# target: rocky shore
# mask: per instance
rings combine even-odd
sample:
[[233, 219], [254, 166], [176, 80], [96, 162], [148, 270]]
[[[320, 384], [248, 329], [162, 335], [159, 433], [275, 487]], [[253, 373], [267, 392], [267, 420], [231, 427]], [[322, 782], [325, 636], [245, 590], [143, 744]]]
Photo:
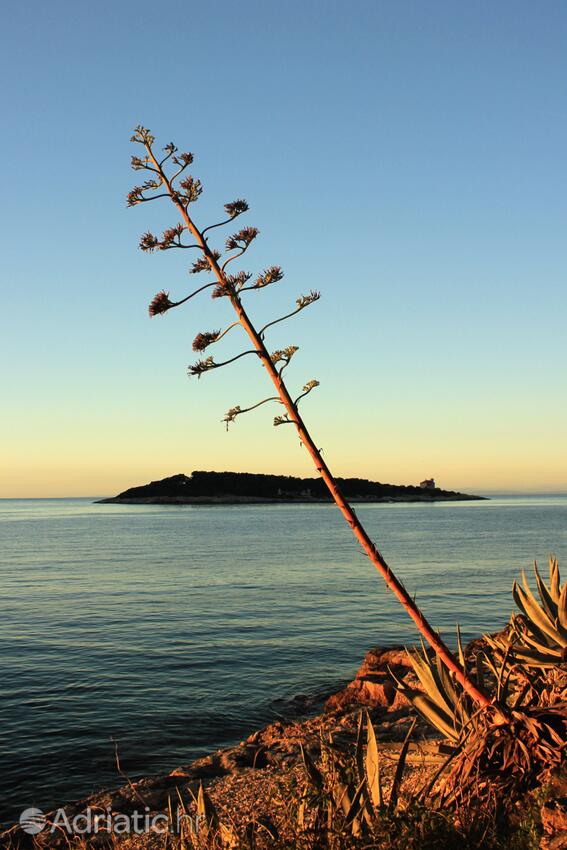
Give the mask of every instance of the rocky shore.
[[[140, 808], [152, 815], [166, 812], [178, 799], [189, 800], [202, 783], [220, 813], [231, 819], [245, 820], [253, 815], [274, 818], [274, 801], [289, 783], [300, 780], [302, 771], [301, 747], [315, 759], [319, 756], [321, 739], [328, 739], [331, 734], [334, 741], [345, 745], [354, 741], [361, 707], [368, 710], [377, 731], [382, 762], [385, 788], [391, 780], [402, 742], [415, 716], [413, 709], [395, 687], [392, 674], [409, 683], [416, 684], [415, 676], [403, 647], [377, 648], [369, 650], [355, 677], [348, 685], [297, 719], [270, 723], [237, 744], [177, 767], [168, 773], [133, 781], [123, 776], [123, 784], [116, 788], [102, 791], [63, 806], [69, 821], [86, 810], [130, 814]], [[417, 784], [446, 758], [446, 745], [422, 719], [418, 717], [410, 749], [405, 782]], [[54, 811], [47, 814], [48, 821], [53, 820]]]
[[[403, 741], [411, 725], [415, 723], [409, 748], [400, 795], [409, 799], [432, 779], [453, 748], [419, 716], [396, 686], [395, 679], [416, 687], [418, 683], [405, 649], [400, 646], [374, 648], [368, 651], [353, 681], [314, 706], [305, 701], [305, 712], [297, 719], [273, 722], [254, 732], [235, 746], [224, 748], [162, 774], [133, 781], [122, 773], [123, 783], [114, 789], [104, 790], [61, 807], [69, 821], [88, 812], [131, 817], [142, 810], [150, 818], [170, 819], [182, 800], [188, 812], [196, 812], [193, 801], [202, 785], [222, 822], [237, 824], [264, 819], [277, 826], [278, 834], [286, 838], [286, 807], [302, 785], [305, 776], [302, 749], [316, 762], [321, 753], [321, 742], [332, 740], [334, 746], [353, 752], [361, 710], [368, 712], [377, 735], [382, 784], [386, 795], [392, 785]], [[567, 799], [562, 785], [556, 798], [541, 805], [542, 850], [564, 850], [567, 845], [565, 838]], [[148, 850], [161, 847], [160, 835], [144, 833], [127, 837], [119, 845], [126, 850]], [[0, 836], [1, 847], [37, 846], [16, 826]], [[56, 831], [41, 835], [41, 847], [70, 847], [67, 836]], [[469, 660], [484, 643], [478, 638], [465, 648]], [[46, 814], [48, 824], [56, 817], [56, 810]]]

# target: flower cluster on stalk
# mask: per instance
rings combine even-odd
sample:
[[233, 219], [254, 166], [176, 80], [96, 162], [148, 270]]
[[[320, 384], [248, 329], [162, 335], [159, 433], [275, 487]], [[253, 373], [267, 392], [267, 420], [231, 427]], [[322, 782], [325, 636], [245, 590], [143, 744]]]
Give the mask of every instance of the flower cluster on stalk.
[[163, 291], [159, 291], [150, 303], [148, 310], [150, 317], [165, 313], [166, 311], [175, 306], [175, 304], [169, 300], [169, 293]]
[[197, 334], [193, 342], [192, 347], [193, 351], [197, 352], [204, 351], [208, 346], [217, 341], [221, 333], [220, 328], [218, 331], [206, 332], [201, 332]]

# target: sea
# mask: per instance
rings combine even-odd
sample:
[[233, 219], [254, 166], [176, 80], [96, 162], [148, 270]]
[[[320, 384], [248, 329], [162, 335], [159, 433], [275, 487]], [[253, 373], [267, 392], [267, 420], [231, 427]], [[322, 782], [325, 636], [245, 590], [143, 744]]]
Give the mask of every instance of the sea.
[[[205, 506], [104, 505], [83, 499], [0, 500], [0, 821], [10, 823], [26, 807], [50, 808], [124, 782], [117, 772], [116, 751], [122, 769], [131, 779], [169, 771], [215, 749], [237, 743], [265, 723], [311, 710], [354, 675], [366, 651], [374, 645], [415, 644], [416, 630], [362, 552], [335, 506], [326, 504]], [[453, 645], [458, 622], [466, 639], [503, 627], [512, 611], [511, 583], [536, 560], [545, 571], [550, 552], [564, 560], [567, 553], [567, 496], [507, 496], [484, 501], [413, 504], [359, 504], [356, 511], [375, 542], [431, 621]]]

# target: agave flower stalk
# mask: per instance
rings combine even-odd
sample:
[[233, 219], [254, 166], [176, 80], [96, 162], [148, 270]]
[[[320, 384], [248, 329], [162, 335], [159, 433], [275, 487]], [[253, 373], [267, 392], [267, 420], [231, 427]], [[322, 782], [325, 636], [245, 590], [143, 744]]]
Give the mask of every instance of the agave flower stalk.
[[[507, 719], [505, 709], [493, 701], [470, 676], [423, 614], [367, 533], [352, 507], [345, 498], [310, 434], [299, 411], [299, 397], [294, 400], [281, 376], [293, 353], [290, 348], [270, 355], [264, 340], [266, 330], [274, 324], [294, 315], [319, 298], [319, 293], [314, 291], [296, 300], [297, 309], [288, 315], [270, 322], [258, 330], [249, 316], [241, 297], [244, 292], [259, 289], [279, 280], [283, 275], [279, 267], [272, 267], [259, 276], [255, 283], [246, 286], [251, 276], [243, 271], [233, 276], [227, 273], [227, 266], [245, 253], [258, 233], [257, 228], [245, 227], [226, 241], [226, 250], [233, 253], [221, 264], [221, 253], [209, 246], [207, 232], [228, 223], [249, 209], [247, 203], [240, 199], [224, 206], [228, 216], [226, 220], [200, 230], [189, 211], [190, 205], [196, 201], [202, 190], [201, 182], [190, 177], [175, 183], [179, 176], [193, 160], [192, 154], [179, 154], [172, 143], [164, 149], [167, 155], [160, 160], [154, 150], [154, 138], [146, 128], [138, 127], [131, 141], [141, 144], [145, 151], [145, 158], [132, 157], [132, 166], [135, 170], [146, 169], [154, 176], [142, 186], [136, 188], [127, 196], [129, 206], [167, 196], [177, 209], [183, 225], [168, 230], [160, 241], [150, 234], [144, 234], [140, 247], [144, 250], [183, 248], [196, 248], [201, 254], [191, 271], [210, 271], [216, 280], [201, 289], [214, 286], [212, 297], [227, 297], [236, 314], [236, 321], [246, 333], [252, 345], [251, 352], [257, 355], [276, 391], [276, 400], [285, 408], [285, 415], [276, 417], [274, 424], [293, 424], [317, 471], [325, 483], [334, 501], [368, 558], [381, 575], [387, 585], [416, 625], [420, 633], [471, 698], [482, 707], [492, 706], [503, 722]], [[218, 366], [211, 356], [190, 368], [190, 373], [198, 376]], [[158, 314], [189, 299], [196, 292], [179, 302], [169, 302], [164, 292], [157, 310], [150, 305], [150, 313]], [[170, 157], [179, 170], [168, 176], [164, 164]], [[244, 410], [237, 407], [230, 410], [224, 420], [227, 424]], [[184, 230], [191, 238], [191, 245], [182, 244]], [[318, 384], [313, 381], [305, 385], [303, 395]], [[284, 367], [277, 366], [284, 359]]]

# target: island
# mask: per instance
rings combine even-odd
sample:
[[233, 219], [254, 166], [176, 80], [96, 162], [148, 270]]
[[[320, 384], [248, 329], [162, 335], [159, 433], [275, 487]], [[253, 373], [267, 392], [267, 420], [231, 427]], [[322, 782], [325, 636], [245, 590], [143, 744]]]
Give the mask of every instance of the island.
[[[323, 479], [235, 472], [193, 471], [191, 475], [179, 474], [128, 489], [114, 497], [97, 500], [97, 504], [229, 504], [252, 503], [323, 503], [332, 501]], [[434, 485], [433, 479], [428, 479], [419, 485], [403, 485], [385, 484], [358, 478], [337, 478], [337, 482], [345, 497], [355, 502], [423, 502], [481, 500], [487, 497], [444, 490]]]

